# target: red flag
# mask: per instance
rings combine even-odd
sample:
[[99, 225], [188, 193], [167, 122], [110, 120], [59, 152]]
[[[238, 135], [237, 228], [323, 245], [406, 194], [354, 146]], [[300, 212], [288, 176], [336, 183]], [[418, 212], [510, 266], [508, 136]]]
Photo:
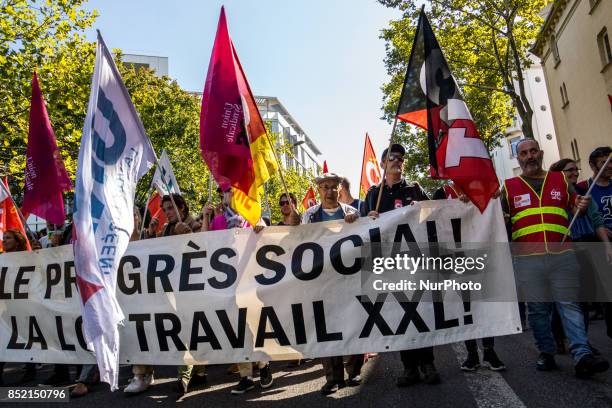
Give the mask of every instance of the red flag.
[[[3, 183], [4, 187], [0, 187], [0, 207], [1, 211], [0, 218], [0, 239], [6, 230], [16, 230], [20, 232], [26, 240], [27, 250], [30, 251], [32, 250], [29, 240], [20, 216], [10, 196], [10, 191], [8, 185], [8, 180], [6, 176]], [[1, 242], [0, 247], [1, 249]]]
[[324, 160], [323, 167], [323, 173], [328, 173], [329, 171], [328, 172], [328, 167], [326, 161], [327, 160]]
[[479, 135], [474, 122], [423, 10], [420, 15], [410, 58], [398, 107], [397, 118], [421, 127], [428, 131], [430, 171], [433, 178], [442, 179], [450, 179], [461, 188], [482, 213], [494, 193], [499, 190], [499, 183], [491, 160], [487, 150]]
[[304, 210], [305, 210], [317, 204], [315, 193], [312, 187], [309, 187], [304, 198], [301, 203]]
[[259, 198], [259, 192], [264, 183], [276, 169], [273, 153], [267, 139], [266, 130], [240, 63], [234, 46], [229, 35], [224, 8], [222, 7], [202, 99], [202, 107], [200, 121], [200, 144], [202, 155], [219, 186], [225, 191], [231, 187], [233, 192], [231, 206], [252, 225], [256, 225], [261, 216], [261, 206]]
[[362, 167], [360, 185], [360, 193], [365, 194], [370, 187], [379, 183], [382, 179], [381, 170], [370, 139], [368, 134], [366, 133], [364, 148]]
[[24, 214], [34, 214], [54, 224], [63, 224], [65, 220], [64, 204], [62, 195], [62, 191], [68, 191], [72, 189], [71, 183], [58, 150], [54, 133], [50, 123], [36, 73], [34, 73], [32, 79], [32, 90], [29, 125], [28, 143], [26, 157], [24, 196], [22, 210]]
[[158, 220], [158, 224], [156, 232], [158, 234], [160, 234], [163, 228], [164, 224], [167, 224], [167, 219], [161, 207], [161, 197], [156, 190], [151, 197], [147, 206], [147, 208], [151, 216], [151, 220], [156, 219]]

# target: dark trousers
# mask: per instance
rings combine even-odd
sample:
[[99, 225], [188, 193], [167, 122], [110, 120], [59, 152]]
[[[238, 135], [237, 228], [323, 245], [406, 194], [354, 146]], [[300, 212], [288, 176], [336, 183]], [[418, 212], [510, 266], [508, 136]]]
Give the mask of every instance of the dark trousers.
[[413, 367], [417, 367], [426, 364], [431, 364], [434, 360], [433, 347], [425, 347], [423, 348], [407, 350], [400, 351], [400, 355], [402, 363], [405, 369]]
[[[466, 348], [469, 354], [477, 354], [478, 350], [477, 341], [476, 339], [471, 339], [465, 341]], [[484, 349], [493, 349], [494, 345], [494, 338], [492, 337], [481, 338], [482, 345]]]
[[[344, 356], [335, 356], [333, 357], [322, 358], [321, 360], [326, 378], [327, 381], [334, 381], [339, 382], [344, 381]], [[359, 354], [357, 355], [351, 355], [346, 357], [347, 361], [346, 369], [349, 379], [359, 375], [364, 362], [364, 354]]]
[[612, 303], [610, 302], [606, 302], [608, 303], [603, 303], [604, 307], [604, 317], [606, 325], [607, 332], [607, 336], [612, 339]]

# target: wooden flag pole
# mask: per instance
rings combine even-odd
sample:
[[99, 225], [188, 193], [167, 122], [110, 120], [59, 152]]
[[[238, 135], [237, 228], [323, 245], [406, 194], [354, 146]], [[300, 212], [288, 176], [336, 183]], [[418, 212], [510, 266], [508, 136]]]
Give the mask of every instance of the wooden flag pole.
[[[140, 240], [143, 235], [145, 221], [147, 212], [148, 212], [148, 206], [150, 202], [153, 192], [150, 188], [147, 194], [147, 199], [145, 203], [145, 207], [143, 213], [144, 215], [141, 221], [141, 225], [140, 232], [138, 237]], [[151, 218], [150, 222], [151, 222], [153, 218], [153, 214], [151, 214]]]
[[289, 192], [287, 187], [283, 173], [283, 170], [278, 157], [275, 149], [272, 143], [267, 131], [266, 130], [265, 134], [269, 145], [273, 153], [275, 160], [277, 164], [282, 185], [283, 185], [284, 192], [286, 196], [289, 201], [290, 205], [295, 212], [299, 215], [300, 214], [297, 210], [297, 209], [293, 204], [290, 198]]
[[[590, 197], [591, 192], [597, 181], [610, 162], [612, 158], [612, 153], [611, 153], [593, 180], [588, 190], [585, 195], [585, 197]], [[571, 228], [575, 222], [580, 212], [576, 211], [574, 214], [572, 219], [568, 227], [566, 232], [563, 237], [561, 243], [564, 243], [567, 237], [571, 230]]]
[[[378, 212], [382, 195], [382, 192], [386, 181], [387, 165], [387, 159], [390, 153], [391, 148], [393, 144], [393, 139], [395, 132], [397, 124], [398, 118], [397, 116], [399, 112], [397, 112], [396, 113], [388, 146], [385, 158], [383, 162], [384, 170], [383, 168], [383, 173], [376, 204], [375, 211]], [[402, 97], [403, 93], [405, 86], [402, 90]], [[398, 104], [398, 111], [399, 111], [399, 102]], [[400, 100], [401, 102], [401, 95]]]
[[[365, 158], [367, 141], [369, 138], [367, 131], [366, 134], [366, 139], [364, 142], [364, 146], [362, 158], [362, 167], [359, 179], [359, 188], [358, 192], [359, 206], [358, 211], [361, 216], [361, 209], [362, 203], [361, 194], [361, 190], [363, 178], [363, 174], [364, 168], [363, 170], [363, 165]], [[364, 198], [365, 200], [365, 196], [364, 194]], [[367, 167], [366, 170], [367, 172]]]

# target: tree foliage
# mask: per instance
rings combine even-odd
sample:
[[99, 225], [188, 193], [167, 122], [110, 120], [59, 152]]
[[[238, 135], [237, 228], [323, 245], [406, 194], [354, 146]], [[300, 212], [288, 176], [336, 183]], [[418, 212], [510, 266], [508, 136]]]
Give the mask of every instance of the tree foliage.
[[[85, 0], [59, 0], [43, 2], [32, 0], [0, 0], [0, 174], [9, 174], [13, 194], [18, 198], [23, 187], [30, 104], [32, 72], [37, 71], [48, 112], [66, 168], [73, 181], [76, 174], [79, 149], [89, 96], [95, 57], [95, 43], [86, 42], [83, 32], [96, 20], [97, 12], [88, 13], [81, 9]], [[199, 134], [200, 97], [181, 89], [176, 81], [166, 76], [158, 78], [152, 70], [121, 63], [121, 50], [114, 50], [117, 66], [145, 129], [157, 154], [166, 148], [182, 193], [195, 213], [208, 200], [210, 174], [200, 155]], [[304, 176], [302, 171], [291, 169], [284, 173], [288, 187], [301, 201], [312, 177]], [[281, 217], [278, 205], [278, 196], [284, 190], [277, 172], [267, 184], [273, 221], [279, 221]], [[137, 203], [143, 205], [147, 199], [153, 170], [140, 181], [137, 190]], [[280, 146], [280, 151], [289, 151], [288, 146]], [[274, 144], [278, 135], [271, 135]], [[217, 185], [213, 183], [213, 198]]]
[[[426, 12], [453, 73], [462, 90], [463, 95], [485, 143], [490, 150], [496, 147], [505, 130], [509, 125], [515, 108], [522, 119], [523, 132], [526, 137], [533, 137], [532, 122], [533, 111], [525, 95], [523, 70], [530, 65], [528, 50], [530, 43], [536, 36], [543, 19], [537, 14], [550, 0], [431, 0], [431, 7]], [[378, 0], [382, 5], [400, 9], [404, 13], [399, 20], [391, 21], [388, 27], [382, 30], [381, 36], [386, 42], [386, 54], [385, 63], [390, 79], [382, 88], [384, 94], [383, 103], [384, 119], [393, 120], [414, 37], [416, 23], [420, 10], [413, 0]], [[427, 186], [433, 187], [436, 183], [428, 179], [427, 149], [424, 133], [404, 124], [399, 124], [398, 139], [407, 146], [408, 169], [414, 171], [415, 177]]]
[[[278, 204], [280, 196], [285, 190], [281, 180], [280, 172], [277, 171], [266, 184], [265, 190], [266, 194], [262, 200], [262, 207], [264, 213], [270, 212], [272, 222], [276, 223], [282, 220], [282, 215]], [[298, 168], [292, 168], [282, 169], [285, 182], [287, 186], [287, 190], [295, 195], [298, 201], [298, 210], [300, 210], [300, 202], [304, 197], [309, 186], [314, 183], [314, 176], [312, 172], [305, 172], [299, 165]], [[280, 154], [287, 154], [292, 155], [292, 146], [288, 143], [279, 144], [278, 141], [280, 139], [279, 134], [273, 132], [269, 132], [269, 136], [272, 143], [275, 147], [280, 160]]]
[[[199, 134], [200, 98], [181, 89], [176, 81], [166, 76], [158, 78], [152, 70], [144, 68], [135, 69], [133, 65], [118, 63], [119, 70], [140, 118], [157, 154], [161, 155], [163, 149], [167, 150], [181, 191], [192, 208], [199, 210], [208, 199], [209, 185], [209, 172], [200, 155]], [[141, 204], [145, 203], [154, 171], [150, 171], [140, 182], [137, 189], [137, 201]], [[121, 59], [120, 51], [116, 51], [117, 61]]]
[[92, 24], [97, 12], [87, 12], [81, 9], [84, 0], [39, 1], [29, 0], [0, 0], [0, 172], [11, 174], [11, 182], [15, 188], [23, 183], [31, 90], [31, 80], [34, 70], [38, 72], [39, 79], [60, 150], [69, 174], [75, 175], [82, 125], [86, 113], [90, 80], [93, 67], [94, 45], [85, 41], [82, 31]]

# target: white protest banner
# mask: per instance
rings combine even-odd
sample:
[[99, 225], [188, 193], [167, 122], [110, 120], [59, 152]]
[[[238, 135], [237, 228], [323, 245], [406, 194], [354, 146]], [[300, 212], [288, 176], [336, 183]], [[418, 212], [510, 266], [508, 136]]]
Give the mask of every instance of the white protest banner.
[[[126, 317], [125, 326], [120, 328], [121, 342], [120, 363], [170, 365], [309, 358], [379, 351], [393, 351], [521, 332], [517, 302], [473, 302], [468, 309], [453, 290], [446, 291], [443, 302], [424, 301], [431, 293], [423, 293], [421, 299], [401, 302], [398, 293], [391, 293], [385, 303], [362, 297], [369, 278], [362, 273], [363, 250], [372, 242], [398, 240], [398, 245], [426, 247], [435, 229], [438, 242], [452, 242], [457, 231], [471, 242], [506, 242], [505, 230], [498, 201], [494, 201], [482, 215], [473, 205], [447, 200], [421, 203], [382, 214], [378, 220], [360, 219], [352, 224], [336, 221], [292, 227], [269, 227], [256, 235], [252, 230], [240, 229], [199, 233], [132, 242], [120, 263], [117, 281], [117, 297]], [[79, 331], [81, 323], [71, 247], [60, 247], [25, 253], [0, 254], [0, 361], [27, 361], [65, 363], [94, 362]], [[495, 283], [510, 285], [515, 298], [511, 258], [508, 250], [486, 260], [488, 272]], [[453, 230], [460, 222], [460, 231]]]

